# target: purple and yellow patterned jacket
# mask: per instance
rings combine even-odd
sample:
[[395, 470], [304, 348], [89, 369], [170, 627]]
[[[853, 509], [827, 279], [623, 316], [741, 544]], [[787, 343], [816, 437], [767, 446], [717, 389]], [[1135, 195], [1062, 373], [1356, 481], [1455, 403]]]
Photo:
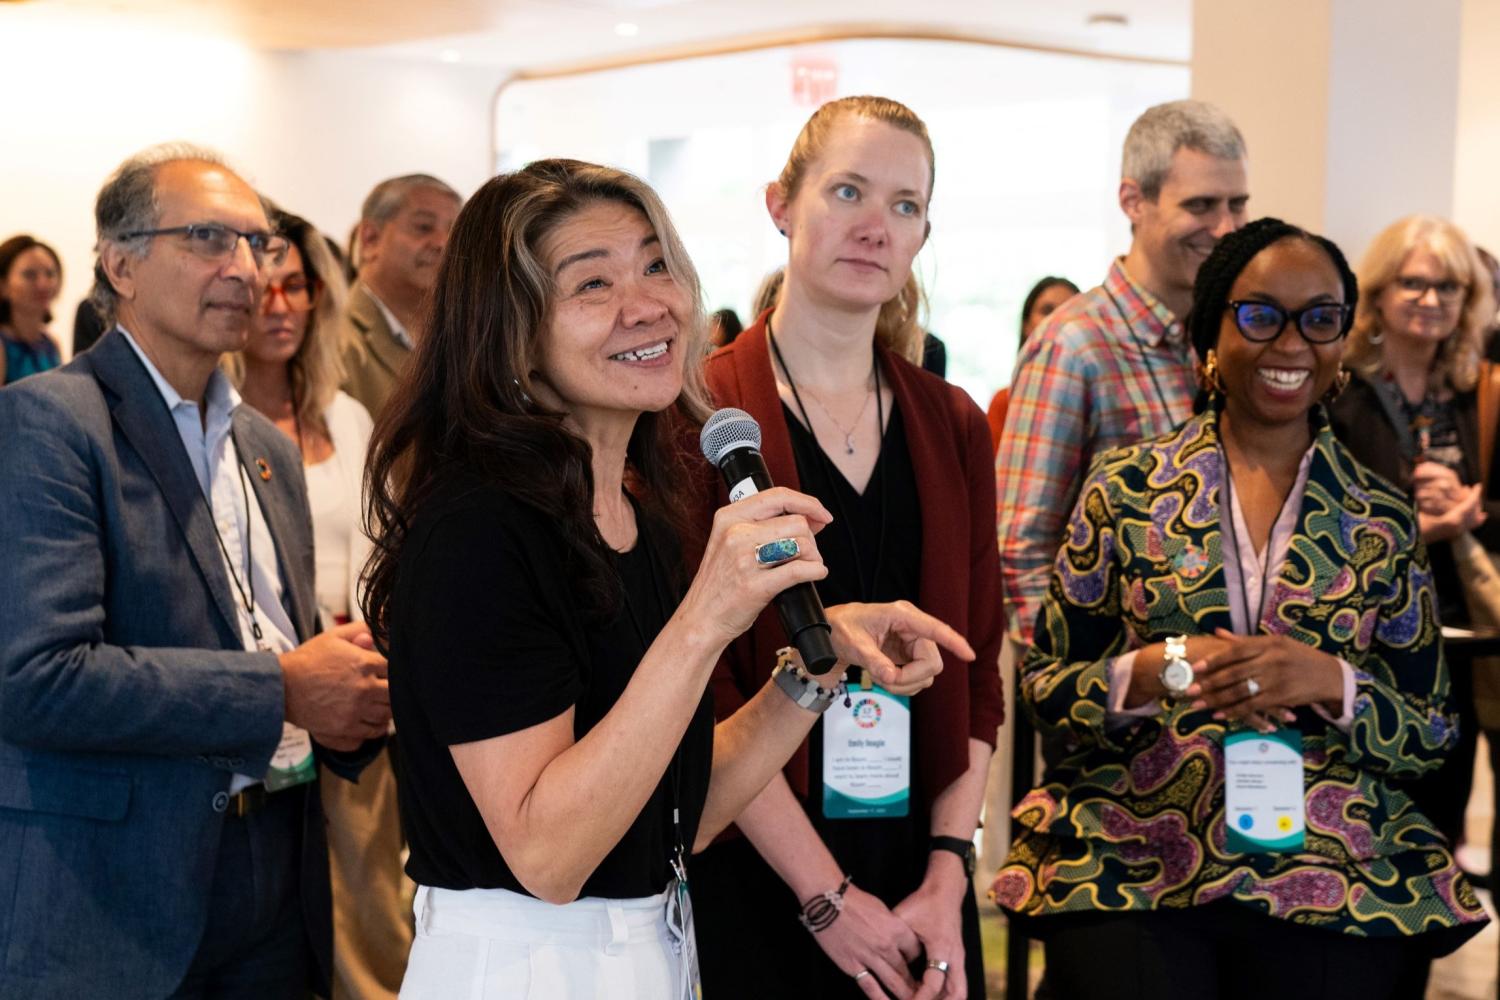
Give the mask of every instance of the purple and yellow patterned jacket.
[[1221, 466], [1214, 410], [1196, 415], [1171, 435], [1101, 455], [1088, 476], [1058, 554], [1032, 648], [1023, 666], [1022, 696], [1043, 736], [1066, 744], [1066, 751], [1013, 812], [1024, 828], [993, 884], [992, 897], [1006, 909], [1035, 918], [1064, 913], [1182, 908], [1228, 898], [1278, 918], [1368, 936], [1408, 935], [1445, 928], [1478, 928], [1487, 918], [1442, 838], [1397, 783], [1435, 769], [1457, 739], [1428, 563], [1404, 495], [1359, 464], [1329, 432], [1322, 409], [1315, 410], [1316, 442], [1298, 525], [1285, 561], [1268, 581], [1269, 607], [1263, 626], [1349, 661], [1357, 682], [1352, 724], [1345, 733], [1307, 709], [1297, 711], [1305, 755], [1306, 844], [1298, 854], [1237, 854], [1225, 849], [1223, 723], [1179, 703], [1121, 728], [1106, 728], [1109, 661], [1122, 652], [1178, 634], [1207, 634], [1230, 625], [1219, 521]]

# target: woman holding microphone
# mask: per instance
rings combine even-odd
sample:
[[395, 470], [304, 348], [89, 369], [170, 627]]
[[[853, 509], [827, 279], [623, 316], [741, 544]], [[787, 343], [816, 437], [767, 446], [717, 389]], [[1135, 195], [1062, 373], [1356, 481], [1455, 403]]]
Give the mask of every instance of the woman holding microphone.
[[[793, 661], [731, 717], [716, 725], [706, 684], [722, 652], [777, 592], [825, 574], [813, 535], [831, 516], [816, 500], [783, 488], [759, 493], [720, 510], [697, 572], [684, 573], [673, 517], [690, 476], [680, 430], [707, 412], [698, 366], [706, 331], [697, 277], [656, 194], [629, 174], [574, 161], [551, 160], [491, 180], [466, 204], [453, 230], [434, 294], [429, 334], [376, 430], [367, 477], [376, 550], [365, 607], [373, 632], [390, 653], [402, 815], [412, 848], [407, 871], [418, 884], [417, 933], [401, 995], [408, 997], [692, 997], [697, 987], [686, 856], [718, 833], [769, 780], [835, 695]], [[970, 657], [963, 639], [931, 617], [899, 606], [829, 608], [835, 650], [905, 691], [926, 686], [940, 667], [932, 640]]]

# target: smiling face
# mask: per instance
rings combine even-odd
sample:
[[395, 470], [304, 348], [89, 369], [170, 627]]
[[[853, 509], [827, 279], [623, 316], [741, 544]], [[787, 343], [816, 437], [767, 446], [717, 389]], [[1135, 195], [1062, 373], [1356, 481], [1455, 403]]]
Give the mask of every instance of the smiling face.
[[[185, 358], [212, 358], [243, 347], [251, 327], [264, 279], [244, 239], [237, 241], [229, 257], [219, 262], [194, 254], [182, 236], [162, 235], [150, 238], [145, 256], [138, 258], [121, 248], [109, 244], [105, 263], [119, 297], [118, 322], [139, 339], [149, 340], [156, 351]], [[158, 229], [198, 223], [215, 223], [244, 232], [267, 232], [270, 226], [257, 195], [244, 181], [223, 167], [197, 161], [172, 161], [156, 169], [156, 198], [160, 211]]]
[[1427, 343], [1444, 341], [1458, 329], [1469, 290], [1454, 277], [1436, 253], [1418, 246], [1407, 254], [1393, 279], [1382, 288], [1375, 300], [1381, 327], [1389, 336]]
[[60, 269], [57, 261], [48, 250], [40, 246], [33, 246], [17, 255], [0, 284], [0, 298], [8, 302], [13, 313], [22, 313], [28, 316], [44, 316], [60, 291]]
[[568, 413], [574, 428], [589, 428], [601, 421], [633, 422], [640, 413], [664, 410], [676, 400], [683, 388], [684, 336], [693, 315], [690, 297], [667, 270], [660, 242], [647, 217], [635, 206], [616, 201], [598, 201], [587, 205], [556, 226], [542, 243], [540, 256], [555, 286], [546, 324], [540, 335], [537, 353], [539, 385], [557, 397], [546, 402]]
[[876, 309], [899, 293], [910, 276], [913, 258], [924, 244], [929, 229], [927, 210], [932, 168], [922, 141], [910, 132], [857, 114], [844, 114], [831, 128], [819, 154], [807, 168], [790, 200], [775, 183], [767, 189], [767, 206], [777, 227], [785, 232], [790, 243], [786, 282], [812, 301], [842, 309]]
[[1170, 168], [1155, 199], [1147, 199], [1133, 180], [1121, 182], [1121, 205], [1133, 227], [1133, 239], [1151, 268], [1153, 281], [1161, 294], [1191, 297], [1198, 269], [1221, 237], [1242, 227], [1247, 220], [1248, 184], [1245, 160], [1221, 158], [1183, 146], [1173, 154]]
[[[1343, 338], [1326, 343], [1309, 343], [1290, 319], [1275, 338], [1266, 342], [1251, 341], [1241, 333], [1232, 310], [1225, 310], [1216, 347], [1218, 367], [1224, 387], [1225, 407], [1237, 425], [1274, 428], [1305, 419], [1311, 407], [1326, 393], [1336, 377], [1343, 349]], [[1320, 247], [1302, 238], [1285, 238], [1263, 249], [1251, 260], [1231, 286], [1230, 301], [1267, 302], [1289, 312], [1320, 303], [1343, 303], [1343, 285], [1336, 267]]]
[[266, 289], [262, 296], [256, 322], [253, 326], [244, 350], [246, 356], [258, 362], [285, 364], [295, 357], [305, 338], [310, 312], [294, 310], [289, 307], [289, 297], [300, 301], [297, 289], [310, 287], [302, 255], [294, 243], [280, 266], [266, 266]]

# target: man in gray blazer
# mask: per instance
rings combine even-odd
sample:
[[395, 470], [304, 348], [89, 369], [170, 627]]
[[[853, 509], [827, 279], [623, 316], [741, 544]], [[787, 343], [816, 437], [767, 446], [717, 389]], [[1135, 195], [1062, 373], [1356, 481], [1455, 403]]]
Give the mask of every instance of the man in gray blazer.
[[99, 246], [95, 295], [112, 330], [68, 366], [0, 390], [0, 567], [0, 956], [0, 996], [15, 998], [143, 997], [287, 997], [327, 991], [331, 944], [326, 853], [314, 758], [350, 779], [376, 750], [390, 718], [384, 663], [360, 625], [317, 634], [310, 518], [298, 450], [270, 423], [244, 406], [216, 365], [222, 352], [242, 346], [263, 284], [262, 269], [284, 252], [253, 190], [208, 151], [184, 147], [154, 149], [125, 162], [102, 189], [96, 206]]

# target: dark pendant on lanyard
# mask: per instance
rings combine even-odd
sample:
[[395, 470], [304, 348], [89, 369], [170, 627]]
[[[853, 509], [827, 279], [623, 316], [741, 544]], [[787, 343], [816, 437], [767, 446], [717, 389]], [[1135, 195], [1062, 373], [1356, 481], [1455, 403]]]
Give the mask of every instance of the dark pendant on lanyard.
[[[673, 851], [668, 863], [679, 883], [686, 884], [686, 852], [682, 829], [680, 811], [681, 760], [686, 734], [684, 733], [669, 764], [667, 773], [673, 828]], [[655, 549], [650, 543], [646, 516], [626, 492], [627, 498], [635, 509], [638, 527], [637, 546], [641, 547], [657, 608], [658, 620], [666, 621], [669, 602], [664, 595], [663, 574], [658, 573]], [[641, 646], [641, 659], [645, 657], [651, 645], [646, 628], [631, 600], [629, 589], [625, 588], [622, 593], [624, 609]]]
[[245, 507], [245, 528], [244, 537], [245, 559], [245, 579], [242, 583], [218, 526], [208, 494], [203, 494], [212, 525], [232, 581], [248, 614], [253, 638], [259, 651], [270, 651], [255, 613], [252, 546], [253, 530], [253, 516], [250, 504], [245, 470], [238, 458], [238, 448], [236, 447], [236, 465]]

